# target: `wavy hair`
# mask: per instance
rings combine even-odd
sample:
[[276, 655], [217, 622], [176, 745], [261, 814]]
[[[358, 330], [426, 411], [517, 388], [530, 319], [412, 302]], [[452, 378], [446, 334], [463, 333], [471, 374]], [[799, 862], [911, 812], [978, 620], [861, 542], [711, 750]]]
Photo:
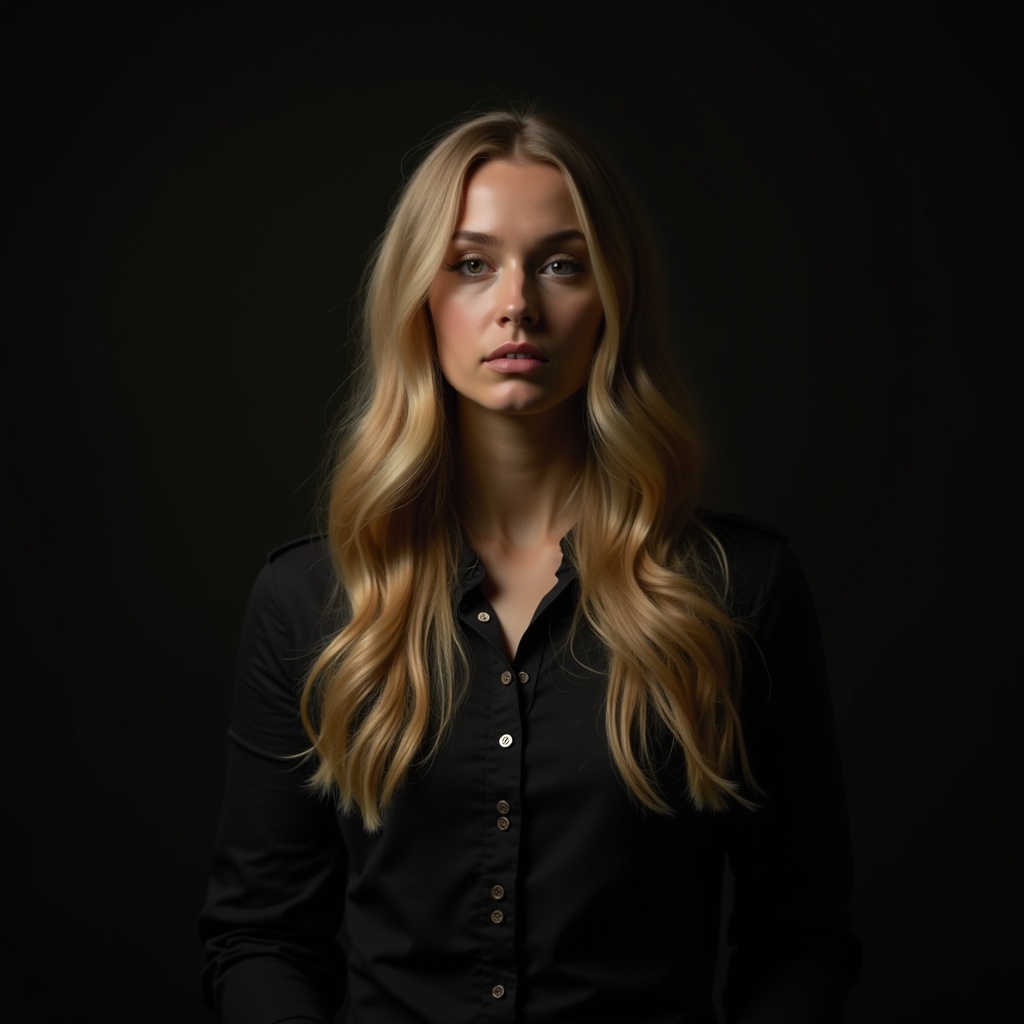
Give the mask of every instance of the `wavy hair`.
[[580, 514], [569, 541], [582, 592], [572, 636], [586, 620], [607, 654], [606, 729], [611, 758], [638, 803], [661, 813], [672, 812], [657, 782], [654, 737], [666, 732], [684, 751], [690, 800], [699, 808], [723, 809], [731, 799], [749, 805], [742, 782], [755, 789], [745, 752], [738, 709], [738, 632], [725, 604], [728, 573], [722, 548], [694, 516], [703, 460], [696, 419], [670, 355], [658, 260], [643, 223], [620, 179], [594, 145], [558, 117], [533, 111], [502, 110], [470, 117], [436, 141], [403, 189], [372, 256], [364, 284], [361, 330], [363, 349], [355, 402], [343, 424], [327, 503], [327, 533], [347, 621], [322, 649], [305, 682], [300, 711], [319, 761], [312, 785], [338, 795], [344, 810], [358, 809], [368, 830], [374, 831], [410, 768], [435, 752], [452, 720], [468, 665], [452, 606], [462, 535], [454, 506], [453, 405], [439, 370], [426, 312], [427, 296], [459, 217], [465, 180], [482, 161], [498, 159], [554, 164], [565, 177], [586, 239], [605, 321], [585, 390], [586, 451], [575, 486]]

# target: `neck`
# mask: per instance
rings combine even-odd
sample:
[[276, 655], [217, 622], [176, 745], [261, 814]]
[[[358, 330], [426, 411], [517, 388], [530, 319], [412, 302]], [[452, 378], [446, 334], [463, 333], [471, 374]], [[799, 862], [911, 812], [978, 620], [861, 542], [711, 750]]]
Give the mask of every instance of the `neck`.
[[517, 548], [531, 548], [559, 539], [572, 527], [575, 517], [571, 502], [574, 483], [582, 465], [584, 445], [581, 400], [577, 397], [547, 412], [533, 415], [494, 413], [460, 401], [458, 413], [458, 447], [460, 458], [460, 515], [471, 539]]

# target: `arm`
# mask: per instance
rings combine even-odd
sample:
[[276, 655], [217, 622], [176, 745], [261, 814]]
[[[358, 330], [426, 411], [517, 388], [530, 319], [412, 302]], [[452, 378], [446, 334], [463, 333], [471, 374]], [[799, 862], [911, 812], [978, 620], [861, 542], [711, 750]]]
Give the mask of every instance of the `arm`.
[[802, 570], [783, 539], [774, 545], [766, 573], [752, 577], [766, 580], [743, 603], [751, 631], [744, 664], [743, 721], [755, 779], [765, 791], [755, 812], [740, 811], [730, 816], [729, 857], [735, 880], [735, 904], [728, 931], [733, 948], [724, 998], [729, 1024], [828, 1022], [841, 1021], [846, 995], [859, 969], [860, 949], [848, 912], [852, 872], [845, 792], [825, 663], [813, 601]]
[[318, 571], [298, 570], [300, 559], [289, 553], [263, 568], [253, 589], [243, 627], [234, 692], [224, 798], [206, 902], [200, 916], [200, 932], [205, 944], [203, 996], [227, 1024], [275, 1024], [287, 1021], [328, 1021], [343, 995], [344, 964], [336, 939], [344, 898], [345, 857], [332, 805], [305, 789], [312, 763], [292, 756], [310, 746], [298, 719], [297, 696], [320, 619], [315, 581], [324, 575]]

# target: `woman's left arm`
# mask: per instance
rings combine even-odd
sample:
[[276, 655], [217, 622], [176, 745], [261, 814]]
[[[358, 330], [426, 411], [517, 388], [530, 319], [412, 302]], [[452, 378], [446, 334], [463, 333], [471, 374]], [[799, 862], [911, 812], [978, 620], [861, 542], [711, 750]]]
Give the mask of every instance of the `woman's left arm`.
[[734, 877], [735, 901], [728, 934], [733, 948], [724, 999], [729, 1024], [755, 1024], [841, 1021], [847, 993], [859, 970], [860, 947], [849, 913], [852, 879], [851, 845], [843, 774], [817, 614], [804, 573], [785, 540], [780, 537], [769, 550], [763, 544], [742, 576], [749, 584], [741, 605], [750, 629], [745, 645], [742, 710], [747, 746], [755, 779], [763, 791], [755, 811], [737, 810], [729, 815], [729, 859]]

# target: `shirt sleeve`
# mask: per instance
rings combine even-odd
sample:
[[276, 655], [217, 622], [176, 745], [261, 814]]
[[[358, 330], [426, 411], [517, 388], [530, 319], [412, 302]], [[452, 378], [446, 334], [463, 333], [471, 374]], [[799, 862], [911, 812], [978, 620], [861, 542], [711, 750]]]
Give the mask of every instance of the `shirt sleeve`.
[[810, 1023], [841, 1021], [847, 993], [859, 969], [860, 947], [848, 911], [853, 879], [847, 809], [838, 743], [817, 616], [805, 575], [785, 540], [779, 540], [765, 559], [767, 572], [754, 576], [766, 582], [752, 587], [744, 603], [746, 625], [742, 708], [745, 736], [753, 774], [763, 793], [756, 796], [757, 810], [730, 813], [729, 860], [734, 878], [734, 905], [728, 930], [732, 951], [723, 1002], [729, 1024]]
[[252, 590], [242, 630], [232, 706], [224, 796], [206, 900], [200, 918], [200, 934], [206, 947], [202, 981], [204, 998], [226, 1024], [277, 1024], [288, 1021], [328, 1022], [343, 997], [344, 960], [336, 938], [341, 921], [346, 861], [332, 802], [312, 793], [306, 785], [314, 763], [300, 754], [310, 746], [298, 716], [298, 699], [320, 613], [310, 594], [310, 572], [289, 571], [287, 557], [278, 564], [272, 559], [261, 571]]

